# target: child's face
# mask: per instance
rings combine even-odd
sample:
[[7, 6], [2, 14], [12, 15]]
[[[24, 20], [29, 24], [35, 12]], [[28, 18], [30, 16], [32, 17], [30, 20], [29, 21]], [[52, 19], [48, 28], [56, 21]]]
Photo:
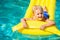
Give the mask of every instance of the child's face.
[[38, 9], [36, 10], [35, 11], [35, 16], [38, 18], [42, 18], [42, 12]]
[[37, 8], [34, 10], [34, 15], [38, 18], [42, 18], [43, 17], [43, 13], [42, 13], [41, 9]]

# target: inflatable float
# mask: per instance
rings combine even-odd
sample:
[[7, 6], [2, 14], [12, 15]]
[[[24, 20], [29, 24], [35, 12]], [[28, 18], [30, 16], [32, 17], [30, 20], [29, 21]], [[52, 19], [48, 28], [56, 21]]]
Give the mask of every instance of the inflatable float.
[[[22, 25], [22, 23], [20, 23], [16, 25], [13, 27], [12, 28], [13, 32], [17, 30], [19, 30], [17, 31], [23, 34], [36, 35], [52, 35], [53, 34], [60, 35], [60, 31], [57, 29], [55, 25], [47, 28], [44, 30], [40, 30], [40, 26], [43, 24], [46, 24], [46, 22], [38, 21], [29, 21], [28, 19], [27, 24], [29, 25], [29, 29], [24, 29]], [[32, 17], [33, 13], [32, 15], [33, 11], [32, 13], [32, 7], [35, 5], [39, 5], [43, 7], [44, 6], [46, 6], [48, 10], [48, 13], [50, 17], [49, 19], [54, 21], [54, 16], [55, 8], [56, 4], [55, 6], [56, 0], [36, 0], [38, 1], [34, 0], [30, 0], [30, 3], [28, 8], [25, 14], [24, 18], [28, 18]]]

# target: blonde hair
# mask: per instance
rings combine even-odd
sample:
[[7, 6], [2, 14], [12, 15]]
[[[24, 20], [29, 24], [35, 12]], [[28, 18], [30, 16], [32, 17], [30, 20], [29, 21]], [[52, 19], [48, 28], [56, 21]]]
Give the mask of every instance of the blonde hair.
[[40, 12], [41, 10], [43, 14], [43, 8], [41, 6], [37, 5], [33, 6], [33, 9], [32, 9], [34, 13], [34, 10], [39, 9], [40, 9]]

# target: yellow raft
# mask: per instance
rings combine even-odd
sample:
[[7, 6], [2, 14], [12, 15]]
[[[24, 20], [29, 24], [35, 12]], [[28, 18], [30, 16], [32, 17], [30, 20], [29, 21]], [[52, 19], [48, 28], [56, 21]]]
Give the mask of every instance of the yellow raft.
[[[47, 28], [45, 30], [41, 30], [39, 29], [41, 25], [46, 24], [46, 22], [38, 21], [27, 21], [28, 25], [29, 25], [29, 29], [25, 29], [22, 27], [22, 23], [17, 24], [17, 25], [12, 28], [13, 32], [17, 30], [23, 34], [36, 35], [52, 35], [53, 34], [60, 35], [60, 31], [57, 29], [55, 25]], [[56, 1], [57, 0], [30, 0], [30, 2], [29, 6], [27, 10], [24, 18], [28, 18], [32, 17], [32, 13], [33, 13], [32, 11], [32, 7], [35, 5], [39, 5], [43, 7], [44, 6], [46, 6], [47, 7], [50, 18], [48, 19], [53, 20], [54, 20], [55, 5]]]

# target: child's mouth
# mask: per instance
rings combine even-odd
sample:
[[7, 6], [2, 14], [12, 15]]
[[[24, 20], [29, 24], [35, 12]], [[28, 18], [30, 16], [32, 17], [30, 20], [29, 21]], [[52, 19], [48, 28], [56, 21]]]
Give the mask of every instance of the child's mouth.
[[39, 17], [37, 18], [41, 18], [43, 17]]

